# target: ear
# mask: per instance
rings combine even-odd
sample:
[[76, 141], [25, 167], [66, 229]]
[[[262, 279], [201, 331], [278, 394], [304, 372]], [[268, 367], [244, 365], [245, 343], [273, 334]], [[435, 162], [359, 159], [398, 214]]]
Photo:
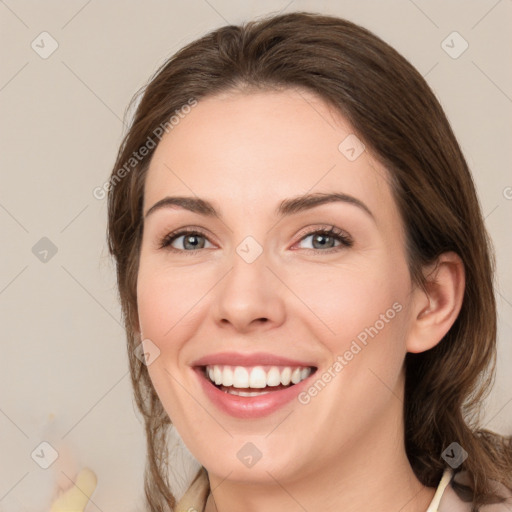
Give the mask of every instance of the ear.
[[465, 289], [465, 274], [464, 265], [460, 257], [454, 251], [441, 254], [436, 262], [424, 272], [426, 280], [424, 291], [420, 286], [414, 290], [412, 323], [406, 345], [407, 352], [418, 353], [423, 352], [432, 348], [440, 342], [452, 326], [457, 318], [461, 308]]

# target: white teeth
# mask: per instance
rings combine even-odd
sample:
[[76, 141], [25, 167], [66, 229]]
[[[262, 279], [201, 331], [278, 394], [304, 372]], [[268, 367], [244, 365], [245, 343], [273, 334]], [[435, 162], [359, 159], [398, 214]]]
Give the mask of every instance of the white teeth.
[[[233, 386], [237, 388], [249, 388], [249, 374], [246, 368], [240, 366], [236, 366], [234, 370], [233, 379]], [[214, 368], [218, 366], [215, 365]]]
[[301, 369], [299, 368], [295, 368], [292, 373], [291, 377], [291, 381], [293, 384], [297, 384], [301, 379]]
[[[262, 389], [268, 387], [275, 387], [281, 385], [287, 386], [291, 384], [296, 384], [305, 379], [311, 374], [312, 368], [308, 367], [285, 367], [271, 366], [267, 371], [261, 366], [250, 367], [236, 366], [215, 365], [206, 367], [206, 374], [209, 379], [217, 385], [228, 387], [241, 388], [249, 388]], [[246, 392], [239, 392], [237, 391], [232, 394], [240, 394], [240, 396], [256, 396], [253, 394], [241, 394]], [[261, 394], [261, 392], [250, 392], [252, 393]]]
[[267, 373], [267, 385], [270, 386], [277, 386], [281, 384], [281, 374], [278, 368], [274, 366], [270, 368], [270, 369]]
[[222, 381], [223, 385], [227, 386], [231, 386], [233, 385], [234, 377], [233, 370], [229, 367], [224, 367], [222, 375]]
[[214, 380], [216, 385], [220, 385], [222, 383], [223, 379], [223, 373], [219, 366], [214, 366]]
[[301, 371], [301, 376], [300, 380], [304, 380], [305, 379], [309, 376], [311, 372], [311, 368], [307, 367], [309, 368], [303, 368]]
[[283, 385], [287, 385], [290, 383], [291, 379], [291, 375], [292, 371], [290, 367], [286, 367], [281, 373], [281, 384]]
[[267, 384], [267, 378], [266, 373], [262, 367], [254, 367], [251, 371], [249, 381], [249, 388], [265, 388]]

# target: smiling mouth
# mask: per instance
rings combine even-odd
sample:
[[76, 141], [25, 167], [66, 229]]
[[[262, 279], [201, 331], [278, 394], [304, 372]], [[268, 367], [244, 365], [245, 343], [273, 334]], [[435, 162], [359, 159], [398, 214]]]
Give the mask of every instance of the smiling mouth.
[[316, 367], [267, 366], [253, 366], [249, 367], [241, 366], [219, 365], [208, 365], [199, 367], [206, 379], [218, 389], [232, 395], [244, 396], [245, 397], [258, 396], [289, 388], [308, 378], [311, 375], [317, 371]]

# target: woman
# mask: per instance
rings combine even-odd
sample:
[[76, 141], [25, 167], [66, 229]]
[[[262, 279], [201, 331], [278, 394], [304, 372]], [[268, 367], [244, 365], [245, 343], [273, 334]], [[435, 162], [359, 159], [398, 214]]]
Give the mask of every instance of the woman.
[[[294, 13], [217, 30], [183, 48], [159, 69], [146, 88], [119, 152], [109, 185], [109, 248], [117, 263], [118, 284], [126, 325], [131, 374], [137, 404], [145, 421], [148, 453], [145, 487], [149, 510], [237, 511], [242, 510], [363, 510], [397, 511], [510, 510], [512, 451], [510, 441], [474, 425], [481, 401], [493, 377], [496, 336], [496, 311], [492, 285], [493, 261], [475, 190], [466, 162], [439, 103], [419, 73], [391, 47], [365, 29], [339, 18], [306, 13]], [[178, 505], [168, 486], [166, 437], [171, 423], [202, 467]]]

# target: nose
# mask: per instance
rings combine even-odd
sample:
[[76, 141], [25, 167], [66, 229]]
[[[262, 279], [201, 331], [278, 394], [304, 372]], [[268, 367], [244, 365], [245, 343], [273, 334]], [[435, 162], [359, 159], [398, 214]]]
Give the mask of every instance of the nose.
[[283, 323], [285, 316], [283, 285], [275, 275], [268, 267], [268, 259], [264, 250], [252, 263], [247, 261], [234, 250], [231, 268], [216, 288], [216, 292], [212, 306], [212, 310], [216, 323], [223, 328], [230, 327], [240, 333], [246, 333], [256, 329], [271, 329]]

